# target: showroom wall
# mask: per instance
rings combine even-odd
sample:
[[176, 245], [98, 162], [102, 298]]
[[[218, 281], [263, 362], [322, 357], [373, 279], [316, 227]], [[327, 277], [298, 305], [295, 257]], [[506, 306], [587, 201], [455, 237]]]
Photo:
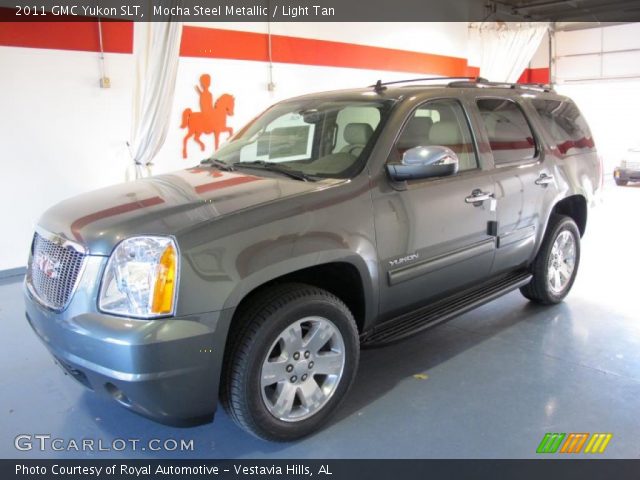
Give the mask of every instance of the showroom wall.
[[[5, 24], [0, 31], [0, 86], [3, 113], [0, 117], [3, 188], [0, 192], [5, 234], [0, 237], [0, 272], [24, 266], [33, 227], [39, 215], [51, 204], [84, 191], [123, 181], [130, 166], [130, 157], [125, 143], [129, 137], [134, 66], [133, 47], [133, 25], [125, 23], [103, 24], [106, 75], [111, 79], [110, 89], [99, 89], [100, 68], [98, 27], [96, 22]], [[205, 138], [206, 152], [200, 152], [195, 143], [190, 143], [188, 159], [181, 157], [183, 131], [180, 127], [181, 113], [185, 108], [198, 109], [198, 96], [194, 88], [203, 72], [212, 75], [212, 96], [229, 93], [235, 96], [235, 115], [227, 123], [236, 130], [269, 105], [281, 99], [313, 91], [369, 85], [381, 77], [387, 80], [428, 74], [445, 75], [476, 74], [477, 70], [467, 68], [467, 23], [410, 24], [326, 23], [277, 23], [271, 25], [274, 90], [269, 92], [268, 27], [266, 23], [185, 24], [172, 118], [174, 123], [152, 169], [155, 174], [192, 165], [213, 151], [212, 138]]]
[[119, 24], [126, 28], [106, 27], [104, 36], [107, 59], [107, 72], [113, 81], [110, 89], [99, 89], [98, 35], [95, 24], [48, 24], [48, 29], [34, 25], [21, 36], [22, 24], [4, 24], [0, 29], [0, 45], [15, 43], [45, 45], [51, 48], [21, 48], [0, 46], [0, 95], [2, 108], [0, 123], [1, 172], [3, 184], [0, 194], [3, 222], [3, 233], [0, 237], [0, 271], [24, 266], [34, 224], [40, 214], [51, 204], [77, 193], [121, 181], [126, 163], [124, 142], [129, 134], [133, 63], [131, 52], [132, 24]]
[[[0, 30], [0, 88], [3, 110], [0, 121], [4, 187], [0, 192], [6, 234], [0, 237], [0, 272], [24, 266], [33, 227], [39, 215], [50, 205], [78, 193], [123, 181], [131, 171], [131, 161], [126, 145], [130, 132], [134, 64], [133, 47], [133, 25], [129, 23], [103, 23], [104, 68], [100, 62], [98, 26], [97, 22], [73, 23], [25, 23], [5, 24]], [[154, 163], [153, 173], [161, 173], [193, 165], [214, 150], [211, 136], [203, 136], [206, 147], [202, 153], [194, 142], [188, 143], [188, 158], [182, 159], [182, 140], [186, 131], [180, 128], [182, 111], [187, 108], [199, 110], [199, 99], [195, 87], [204, 72], [211, 76], [213, 98], [227, 92], [235, 97], [235, 114], [226, 121], [235, 131], [269, 105], [281, 99], [314, 91], [370, 85], [380, 78], [387, 80], [429, 75], [478, 75], [478, 70], [469, 60], [468, 23], [409, 23], [222, 23], [186, 24], [183, 30], [180, 61], [170, 129], [165, 143]], [[110, 89], [98, 88], [102, 67], [111, 81]], [[531, 71], [546, 62], [536, 55], [531, 64]], [[269, 28], [271, 32], [271, 68], [269, 60]]]
[[229, 125], [236, 130], [271, 104], [282, 99], [311, 92], [370, 85], [380, 78], [387, 80], [428, 75], [464, 75], [468, 73], [467, 52], [467, 23], [435, 23], [426, 28], [420, 23], [382, 24], [360, 23], [271, 23], [274, 91], [269, 91], [268, 27], [265, 23], [218, 24], [187, 24], [183, 30], [181, 54], [174, 104], [176, 127], [171, 129], [164, 146], [157, 158], [158, 170], [179, 168], [213, 152], [212, 137], [203, 138], [207, 148], [203, 154], [194, 142], [188, 145], [188, 162], [181, 158], [182, 142], [185, 131], [178, 128], [182, 111], [186, 108], [198, 109], [198, 96], [194, 89], [201, 74], [208, 73], [212, 79], [211, 90], [215, 99], [224, 92], [235, 96], [235, 115], [227, 119]]
[[521, 83], [550, 83], [549, 64], [549, 35], [545, 34], [536, 52], [531, 60], [527, 69], [522, 74], [518, 81]]
[[638, 128], [637, 113], [640, 109], [640, 24], [632, 23], [619, 25], [557, 32], [555, 36], [555, 59], [554, 76], [558, 84], [557, 88], [559, 92], [570, 96], [576, 101], [587, 118], [592, 129], [598, 150], [603, 157], [606, 174], [611, 176], [614, 166], [618, 164], [628, 148], [640, 145], [640, 132]]

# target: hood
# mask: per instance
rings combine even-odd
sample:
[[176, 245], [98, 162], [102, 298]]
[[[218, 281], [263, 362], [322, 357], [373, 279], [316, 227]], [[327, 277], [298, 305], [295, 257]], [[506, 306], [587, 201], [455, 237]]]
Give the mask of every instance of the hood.
[[92, 255], [109, 255], [116, 244], [123, 239], [133, 235], [146, 234], [157, 234], [174, 235], [186, 228], [221, 217], [304, 193], [326, 188], [328, 183], [343, 183], [339, 181], [305, 182], [279, 177], [264, 177], [236, 172], [223, 172], [207, 167], [198, 167], [112, 186], [80, 195], [61, 202], [46, 211], [39, 221], [39, 227], [86, 246]]

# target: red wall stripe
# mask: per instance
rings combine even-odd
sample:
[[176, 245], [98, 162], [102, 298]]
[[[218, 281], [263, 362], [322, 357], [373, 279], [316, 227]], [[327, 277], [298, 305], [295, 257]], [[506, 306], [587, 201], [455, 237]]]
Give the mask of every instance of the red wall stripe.
[[[99, 35], [97, 21], [49, 22], [39, 21], [37, 22], [0, 22], [0, 46], [6, 46], [68, 50], [99, 52]], [[104, 51], [112, 53], [133, 53], [133, 22], [102, 22]]]
[[[272, 35], [272, 58], [274, 62], [322, 66], [356, 68], [444, 75], [466, 75], [469, 68], [466, 59], [462, 58], [338, 42], [285, 36]], [[180, 54], [187, 57], [221, 58], [241, 60], [268, 61], [268, 35], [261, 33], [236, 31], [201, 27], [184, 26]]]
[[550, 82], [550, 77], [549, 68], [545, 67], [543, 68], [528, 68], [524, 70], [522, 74], [518, 80], [518, 83], [539, 83], [546, 84]]
[[480, 68], [478, 67], [471, 66], [467, 66], [466, 71], [463, 76], [475, 77], [479, 77], [480, 75]]
[[[272, 57], [275, 62], [295, 64], [353, 68], [457, 76], [478, 76], [478, 68], [470, 66], [464, 58], [323, 40], [272, 35]], [[36, 22], [0, 22], [0, 46], [9, 46], [98, 52], [99, 48], [98, 26], [96, 21], [53, 22], [40, 21]], [[268, 35], [261, 33], [237, 31], [200, 27], [184, 26], [180, 54], [187, 57], [217, 58], [268, 62]], [[133, 53], [133, 22], [103, 22], [103, 37], [105, 51], [112, 53]]]

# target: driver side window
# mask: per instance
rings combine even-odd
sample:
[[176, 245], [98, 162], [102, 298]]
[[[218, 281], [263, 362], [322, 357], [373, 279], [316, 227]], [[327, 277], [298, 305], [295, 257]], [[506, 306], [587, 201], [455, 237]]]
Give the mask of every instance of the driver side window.
[[396, 158], [401, 159], [405, 151], [418, 146], [446, 146], [455, 152], [459, 160], [459, 172], [478, 168], [478, 163], [468, 123], [461, 104], [454, 100], [434, 100], [419, 107], [405, 126], [395, 145]]

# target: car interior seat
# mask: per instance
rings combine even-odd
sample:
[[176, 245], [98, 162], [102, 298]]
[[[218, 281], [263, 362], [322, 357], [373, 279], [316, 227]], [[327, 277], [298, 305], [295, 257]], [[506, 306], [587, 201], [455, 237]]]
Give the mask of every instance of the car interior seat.
[[397, 142], [397, 149], [401, 155], [403, 153], [407, 150], [419, 146], [425, 146], [428, 142], [430, 130], [433, 124], [433, 120], [429, 117], [413, 117], [406, 126]]
[[448, 147], [455, 152], [459, 159], [459, 171], [468, 170], [476, 167], [475, 159], [469, 150], [469, 146], [464, 143], [461, 135], [460, 128], [456, 120], [442, 120], [433, 124], [430, 130], [429, 139], [429, 144]]
[[357, 157], [361, 154], [364, 148], [373, 134], [373, 128], [367, 123], [350, 123], [345, 126], [343, 134], [344, 140], [346, 141], [347, 145], [341, 149], [341, 152], [350, 154]]

